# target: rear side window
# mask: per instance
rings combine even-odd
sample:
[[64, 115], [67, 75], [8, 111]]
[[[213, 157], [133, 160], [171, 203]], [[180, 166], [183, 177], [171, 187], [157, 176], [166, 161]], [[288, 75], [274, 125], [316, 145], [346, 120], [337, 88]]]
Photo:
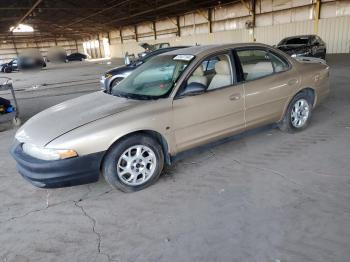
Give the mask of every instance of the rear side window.
[[273, 74], [274, 70], [270, 57], [267, 51], [250, 49], [248, 50], [241, 50], [237, 51], [237, 55], [241, 63], [242, 68], [245, 81], [249, 81]]

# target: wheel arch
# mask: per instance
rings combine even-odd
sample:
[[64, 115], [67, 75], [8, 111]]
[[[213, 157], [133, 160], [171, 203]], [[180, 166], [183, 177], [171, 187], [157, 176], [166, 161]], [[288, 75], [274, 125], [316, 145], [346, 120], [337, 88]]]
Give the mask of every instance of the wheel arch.
[[101, 160], [100, 165], [100, 169], [101, 169], [104, 159], [109, 150], [117, 143], [122, 140], [128, 137], [139, 134], [147, 135], [151, 137], [157, 141], [161, 146], [163, 153], [165, 162], [167, 165], [171, 165], [171, 156], [169, 152], [169, 148], [168, 143], [166, 139], [163, 135], [156, 131], [147, 129], [143, 129], [145, 130], [138, 130], [121, 136], [111, 144], [107, 150], [105, 152]]
[[281, 117], [280, 121], [283, 119], [285, 114], [288, 109], [289, 106], [291, 102], [294, 98], [296, 96], [301, 93], [305, 93], [309, 96], [311, 97], [312, 101], [312, 106], [314, 107], [316, 104], [317, 98], [317, 94], [315, 89], [311, 87], [305, 87], [301, 89], [288, 99], [288, 100], [284, 108], [283, 113]]

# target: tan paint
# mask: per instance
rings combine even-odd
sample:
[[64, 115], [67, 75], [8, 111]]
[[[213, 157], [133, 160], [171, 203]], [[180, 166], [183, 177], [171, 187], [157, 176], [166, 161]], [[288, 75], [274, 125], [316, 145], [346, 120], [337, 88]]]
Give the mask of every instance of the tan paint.
[[[281, 120], [289, 102], [295, 94], [304, 88], [312, 88], [316, 94], [315, 106], [321, 102], [327, 95], [329, 91], [329, 67], [323, 64], [310, 63], [304, 64], [296, 61], [277, 50], [273, 50], [285, 57], [291, 64], [290, 70], [256, 80], [238, 84], [207, 92], [201, 95], [186, 97], [180, 99], [176, 98], [176, 94], [183, 81], [205, 57], [214, 53], [238, 47], [255, 46], [271, 49], [269, 46], [256, 44], [234, 44], [230, 45], [206, 46], [188, 49], [181, 49], [171, 52], [171, 54], [192, 54], [196, 56], [195, 60], [189, 65], [179, 80], [170, 96], [166, 98], [153, 101], [139, 101], [122, 99], [99, 92], [68, 101], [46, 110], [29, 120], [17, 133], [16, 138], [22, 142], [26, 142], [57, 149], [74, 149], [79, 155], [83, 155], [106, 150], [121, 137], [142, 130], [150, 130], [161, 134], [168, 144], [169, 154], [174, 155], [184, 150], [188, 149], [259, 126], [275, 122]], [[101, 105], [100, 109], [87, 112], [86, 103], [93, 100], [97, 105]]]

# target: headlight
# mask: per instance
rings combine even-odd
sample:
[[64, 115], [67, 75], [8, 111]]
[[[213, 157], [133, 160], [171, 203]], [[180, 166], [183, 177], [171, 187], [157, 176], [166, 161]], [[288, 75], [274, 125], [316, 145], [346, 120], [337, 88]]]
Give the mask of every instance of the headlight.
[[113, 75], [109, 73], [106, 73], [105, 76], [105, 78], [111, 78]]
[[25, 143], [22, 146], [23, 152], [35, 158], [37, 158], [43, 160], [57, 160], [70, 158], [78, 156], [78, 155], [75, 150], [66, 149], [68, 150], [58, 149], [53, 149], [38, 147], [34, 145]]

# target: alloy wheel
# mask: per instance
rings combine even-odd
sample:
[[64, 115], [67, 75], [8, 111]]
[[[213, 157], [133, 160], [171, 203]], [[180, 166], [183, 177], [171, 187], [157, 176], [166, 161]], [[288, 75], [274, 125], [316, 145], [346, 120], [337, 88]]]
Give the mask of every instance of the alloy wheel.
[[143, 184], [149, 180], [155, 172], [157, 161], [156, 156], [152, 149], [144, 145], [136, 145], [131, 147], [130, 147], [122, 153], [118, 160], [117, 165], [117, 173], [120, 180], [124, 183], [131, 186], [138, 186]]

